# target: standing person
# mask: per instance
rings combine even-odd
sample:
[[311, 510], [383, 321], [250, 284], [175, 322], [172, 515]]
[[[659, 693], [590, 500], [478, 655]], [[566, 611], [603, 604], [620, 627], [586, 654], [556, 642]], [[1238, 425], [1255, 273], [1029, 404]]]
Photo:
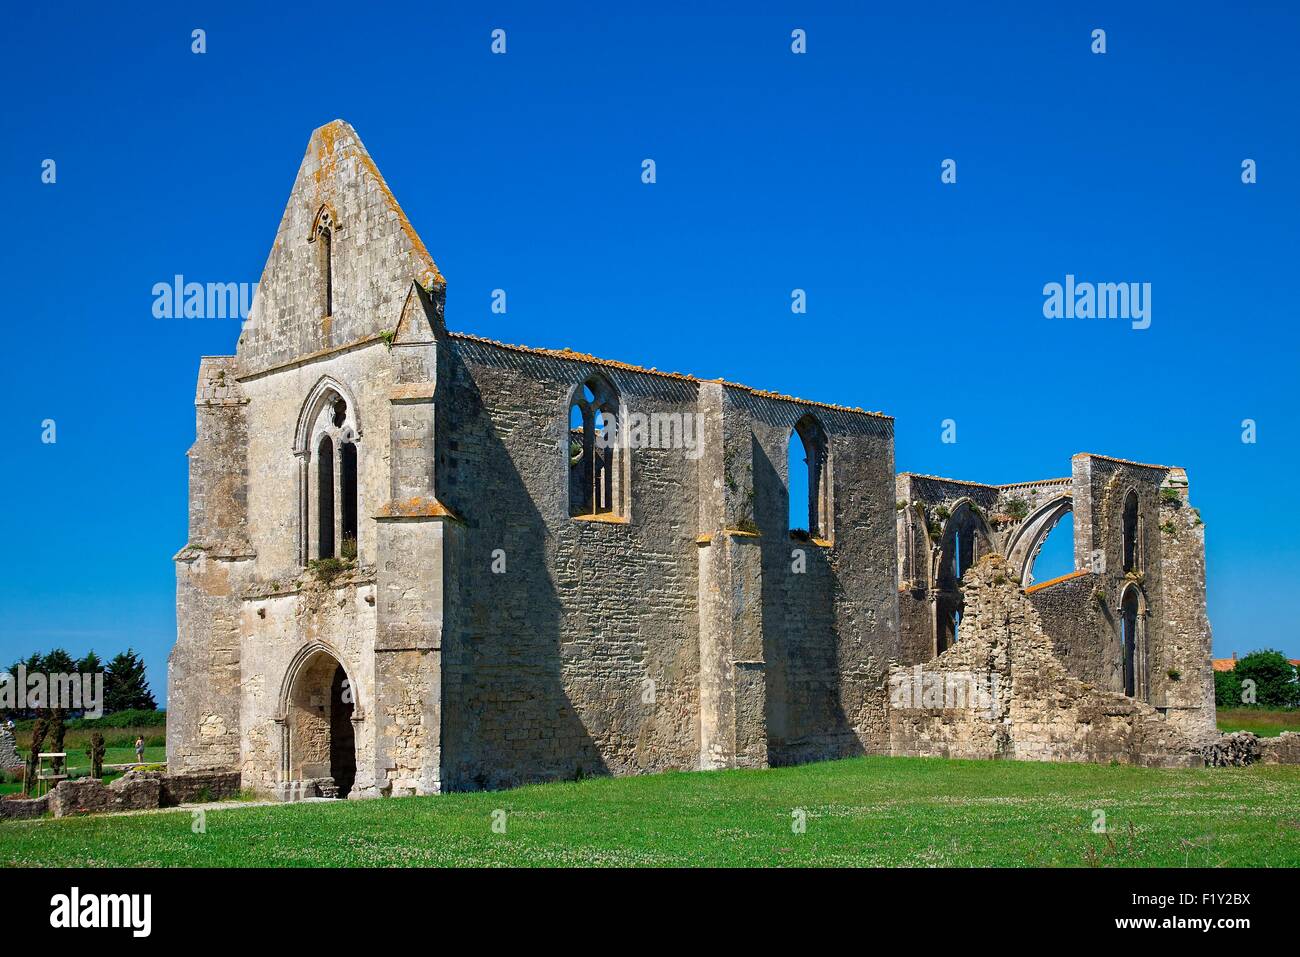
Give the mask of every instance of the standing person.
[[136, 764], [144, 764], [144, 752], [145, 744], [142, 736], [138, 736], [135, 742]]

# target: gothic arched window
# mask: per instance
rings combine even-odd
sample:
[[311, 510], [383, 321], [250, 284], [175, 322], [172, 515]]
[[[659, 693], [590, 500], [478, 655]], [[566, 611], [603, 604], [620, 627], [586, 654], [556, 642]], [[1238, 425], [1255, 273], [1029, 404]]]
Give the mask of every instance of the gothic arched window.
[[1123, 694], [1146, 700], [1146, 655], [1142, 601], [1138, 588], [1130, 584], [1121, 598], [1119, 622], [1120, 642], [1120, 666]]
[[1139, 541], [1139, 518], [1138, 497], [1135, 490], [1130, 490], [1125, 498], [1122, 521], [1123, 551], [1123, 571], [1128, 572], [1137, 572], [1141, 563], [1141, 551]]
[[[788, 466], [789, 524], [792, 531], [803, 532], [816, 539], [827, 540], [831, 539], [830, 475], [827, 437], [821, 425], [813, 415], [805, 415], [795, 426], [788, 442]], [[802, 462], [799, 454], [802, 449]]]
[[622, 473], [624, 438], [622, 434], [618, 392], [604, 375], [596, 373], [574, 392], [569, 409], [568, 455], [569, 477], [569, 510], [571, 516], [582, 517], [605, 515], [622, 516], [626, 499]]
[[326, 377], [319, 382], [301, 411], [294, 452], [301, 460], [299, 507], [300, 530], [299, 553], [304, 566], [310, 559], [355, 558], [357, 554], [359, 503], [359, 453], [360, 431], [351, 403], [342, 394], [342, 386]]
[[334, 499], [335, 481], [334, 443], [329, 435], [323, 435], [316, 449], [317, 465], [317, 558], [321, 559], [335, 557]]
[[324, 206], [318, 211], [309, 240], [316, 245], [318, 299], [322, 317], [329, 317], [333, 315], [333, 263], [332, 250], [335, 228], [334, 216], [328, 206]]

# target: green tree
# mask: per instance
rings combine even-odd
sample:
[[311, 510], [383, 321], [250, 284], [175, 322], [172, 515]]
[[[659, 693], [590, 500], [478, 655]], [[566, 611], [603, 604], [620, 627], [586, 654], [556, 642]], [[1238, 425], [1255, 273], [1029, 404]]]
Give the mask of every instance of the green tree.
[[1217, 708], [1235, 708], [1244, 706], [1241, 695], [1241, 682], [1235, 671], [1218, 671], [1214, 672], [1215, 690], [1215, 702]]
[[90, 650], [84, 657], [77, 662], [76, 671], [83, 674], [93, 674], [104, 670], [104, 666], [102, 661], [94, 651]]
[[76, 661], [62, 648], [55, 648], [41, 658], [39, 670], [48, 675], [74, 673], [77, 669]]
[[1253, 651], [1237, 662], [1234, 672], [1238, 681], [1253, 680], [1255, 687], [1255, 704], [1268, 707], [1292, 707], [1300, 705], [1300, 686], [1297, 682], [1297, 670], [1281, 652], [1271, 649]]
[[105, 672], [104, 687], [104, 713], [133, 709], [156, 710], [157, 705], [146, 678], [144, 661], [130, 648], [126, 652], [120, 653], [110, 661]]

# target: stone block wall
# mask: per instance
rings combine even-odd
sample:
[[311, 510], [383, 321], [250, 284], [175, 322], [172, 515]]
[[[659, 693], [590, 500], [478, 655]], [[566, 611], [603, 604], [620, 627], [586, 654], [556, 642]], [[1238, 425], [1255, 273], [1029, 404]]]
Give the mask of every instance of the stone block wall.
[[106, 785], [96, 778], [84, 778], [60, 782], [48, 795], [50, 813], [56, 818], [77, 815], [158, 808], [162, 789], [162, 775], [157, 772], [144, 772], [132, 771]]
[[[945, 689], [981, 687], [987, 692], [987, 701], [969, 694], [962, 707], [925, 706], [939, 702], [895, 697], [890, 713], [891, 753], [975, 758], [1006, 757], [1024, 760], [1116, 762], [1163, 766], [1197, 766], [1202, 761], [1196, 744], [1148, 704], [1075, 678], [1057, 656], [1032, 603], [1024, 596], [1004, 559], [993, 554], [969, 571], [964, 582], [967, 611], [960, 643], [921, 668], [920, 674]], [[910, 672], [900, 667], [893, 676], [895, 682], [907, 681]]]
[[1300, 733], [1290, 732], [1285, 732], [1275, 737], [1258, 739], [1261, 754], [1260, 761], [1265, 764], [1300, 764]]
[[[883, 416], [805, 406], [740, 392], [733, 395], [743, 434], [752, 434], [754, 516], [760, 535], [763, 581], [762, 630], [766, 671], [769, 762], [775, 765], [884, 752], [887, 748], [884, 684], [889, 663], [900, 655], [895, 569], [897, 550], [893, 493], [893, 420]], [[830, 480], [828, 539], [792, 535], [789, 498], [790, 469], [805, 467], [800, 450], [788, 455], [792, 429], [805, 414], [813, 416], [827, 436]]]
[[241, 737], [239, 706], [240, 668], [240, 621], [242, 594], [254, 575], [254, 554], [249, 538], [247, 511], [249, 477], [247, 401], [236, 379], [236, 368], [232, 357], [207, 357], [201, 362], [196, 398], [196, 441], [189, 451], [190, 491], [188, 542], [175, 557], [177, 584], [177, 641], [169, 658], [167, 759], [172, 768], [232, 767], [238, 760]]
[[236, 771], [207, 771], [178, 774], [164, 774], [161, 778], [161, 788], [159, 796], [159, 806], [169, 806], [206, 801], [218, 801], [240, 796], [242, 784], [240, 774]]
[[1118, 629], [1113, 612], [1103, 598], [1101, 577], [1089, 571], [1084, 571], [1062, 580], [1032, 586], [1025, 591], [1051, 640], [1057, 657], [1074, 676], [1107, 690], [1123, 692], [1123, 680]]
[[[893, 590], [892, 423], [883, 417], [771, 398], [740, 388], [520, 350], [453, 334], [439, 456], [439, 500], [465, 524], [458, 596], [444, 646], [444, 749], [451, 787], [498, 786], [525, 780], [709, 766], [754, 766], [884, 749], [883, 677], [898, 634]], [[705, 445], [695, 455], [682, 448], [636, 448], [627, 456], [628, 513], [595, 521], [569, 516], [566, 460], [569, 399], [589, 374], [608, 375], [626, 413], [702, 415]], [[794, 423], [810, 412], [822, 423], [833, 451], [833, 540], [791, 540], [787, 502], [787, 446]], [[493, 572], [495, 554], [504, 556], [505, 572]]]
[[6, 796], [0, 799], [0, 819], [23, 820], [38, 818], [49, 812], [49, 794], [39, 798], [29, 799], [12, 796]]
[[239, 772], [206, 771], [172, 774], [150, 771], [131, 771], [107, 784], [97, 778], [89, 777], [62, 781], [41, 799], [0, 801], [0, 817], [21, 818], [38, 817], [48, 812], [56, 818], [91, 814], [146, 810], [201, 801], [216, 801], [238, 796], [241, 786]]
[[[453, 788], [496, 787], [531, 780], [694, 767], [698, 755], [697, 512], [697, 464], [680, 449], [641, 449], [630, 454], [630, 512], [623, 521], [573, 519], [569, 514], [568, 461], [569, 398], [597, 366], [498, 347], [460, 336], [454, 340], [445, 390], [439, 392], [445, 431], [439, 442], [439, 498], [464, 524], [455, 609], [449, 618], [444, 645], [444, 762]], [[694, 411], [697, 388], [685, 380], [605, 369], [629, 411]]]
[[326, 656], [343, 667], [353, 687], [357, 789], [362, 796], [377, 788], [374, 704], [375, 589], [373, 568], [362, 566], [326, 582], [308, 572], [251, 586], [245, 593], [241, 623], [242, 632], [240, 709], [244, 743], [237, 766], [246, 786], [267, 792], [280, 781], [303, 775], [305, 763], [329, 765], [328, 737], [319, 742], [312, 761], [310, 743], [293, 739], [288, 730], [305, 737], [312, 721], [286, 728], [310, 701], [294, 703], [294, 698], [305, 693], [319, 696], [328, 685], [326, 675], [313, 682], [299, 670], [309, 666], [311, 655]]

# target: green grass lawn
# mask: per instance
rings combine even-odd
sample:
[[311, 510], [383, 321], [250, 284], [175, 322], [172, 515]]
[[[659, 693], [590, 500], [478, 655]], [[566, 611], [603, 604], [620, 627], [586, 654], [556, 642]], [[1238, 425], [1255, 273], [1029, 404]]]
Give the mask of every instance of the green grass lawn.
[[1290, 709], [1244, 708], [1229, 709], [1221, 708], [1217, 710], [1217, 726], [1220, 731], [1249, 731], [1264, 737], [1276, 736], [1285, 731], [1300, 732], [1300, 710]]
[[[0, 864], [79, 866], [163, 865], [328, 866], [644, 866], [649, 865], [1090, 866], [1300, 866], [1300, 766], [1176, 770], [1112, 766], [872, 757], [770, 770], [669, 774], [532, 786], [504, 792], [212, 810], [206, 814], [206, 833], [193, 833], [191, 812], [0, 823]], [[1105, 811], [1108, 835], [1091, 830], [1096, 810]], [[495, 811], [505, 811], [506, 833], [491, 829]], [[798, 810], [806, 814], [806, 832], [793, 833]]]

